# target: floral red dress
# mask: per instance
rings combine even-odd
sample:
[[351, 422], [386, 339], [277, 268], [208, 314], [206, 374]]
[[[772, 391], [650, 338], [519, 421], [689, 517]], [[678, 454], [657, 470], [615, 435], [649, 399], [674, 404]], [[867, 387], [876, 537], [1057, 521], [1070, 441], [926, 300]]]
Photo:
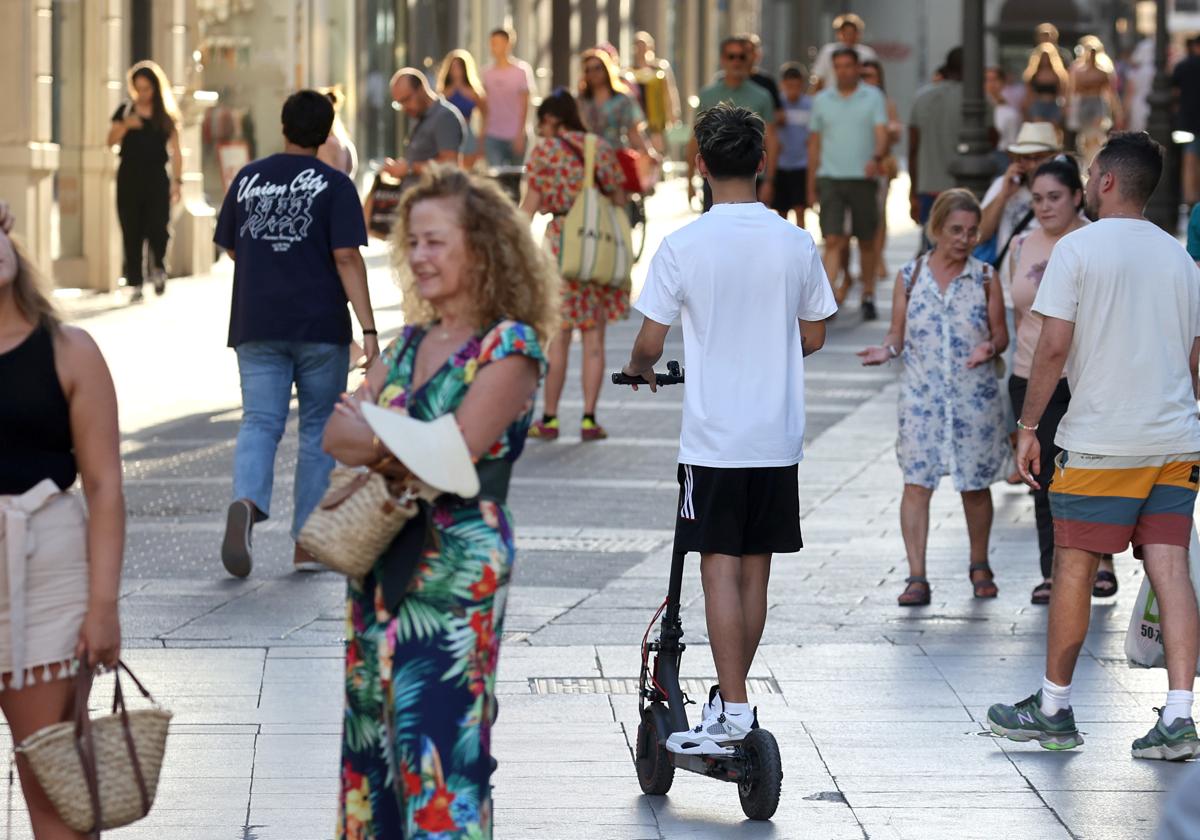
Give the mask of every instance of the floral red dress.
[[[582, 189], [584, 179], [583, 154], [585, 133], [577, 131], [566, 131], [557, 138], [541, 140], [532, 150], [526, 165], [528, 187], [541, 195], [539, 211], [552, 214], [553, 218], [545, 232], [545, 248], [557, 260], [563, 219]], [[598, 325], [627, 317], [630, 306], [630, 294], [628, 290], [607, 287], [564, 277], [563, 328], [588, 330]], [[601, 138], [597, 138], [596, 183], [601, 192], [607, 195], [619, 189], [624, 177], [611, 146]]]

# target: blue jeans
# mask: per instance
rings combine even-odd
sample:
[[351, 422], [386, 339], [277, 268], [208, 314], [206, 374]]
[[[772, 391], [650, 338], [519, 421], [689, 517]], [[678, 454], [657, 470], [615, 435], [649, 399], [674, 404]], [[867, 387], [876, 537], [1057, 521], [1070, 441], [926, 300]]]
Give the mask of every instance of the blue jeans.
[[485, 154], [488, 166], [518, 166], [524, 163], [523, 156], [517, 155], [514, 146], [514, 141], [488, 136], [484, 136]]
[[349, 364], [349, 346], [308, 342], [261, 341], [243, 343], [236, 348], [242, 393], [243, 413], [235, 450], [233, 498], [250, 500], [264, 515], [270, 512], [276, 451], [288, 418], [293, 382], [296, 387], [299, 405], [299, 448], [294, 485], [294, 505], [291, 533], [294, 540], [307, 517], [326, 490], [334, 459], [323, 452], [321, 445], [324, 428], [340, 395], [346, 389]]

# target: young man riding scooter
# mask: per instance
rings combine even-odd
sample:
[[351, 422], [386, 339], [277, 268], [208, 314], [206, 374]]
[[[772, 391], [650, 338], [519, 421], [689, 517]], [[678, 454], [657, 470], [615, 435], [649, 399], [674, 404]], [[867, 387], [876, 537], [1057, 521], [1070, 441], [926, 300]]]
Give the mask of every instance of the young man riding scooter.
[[720, 755], [746, 736], [754, 724], [745, 681], [765, 625], [771, 556], [801, 549], [797, 477], [805, 426], [803, 358], [819, 350], [825, 340], [825, 322], [837, 309], [815, 242], [806, 231], [786, 222], [756, 199], [756, 176], [765, 169], [764, 122], [749, 110], [723, 103], [703, 113], [696, 122], [697, 167], [712, 189], [714, 205], [708, 213], [665, 238], [653, 259], [636, 307], [645, 317], [624, 373], [642, 379], [656, 391], [653, 365], [660, 359], [671, 322], [681, 317], [687, 369], [678, 470], [680, 489], [675, 541], [676, 551], [700, 553], [708, 635], [718, 677], [698, 727], [670, 735], [665, 746], [674, 753]]

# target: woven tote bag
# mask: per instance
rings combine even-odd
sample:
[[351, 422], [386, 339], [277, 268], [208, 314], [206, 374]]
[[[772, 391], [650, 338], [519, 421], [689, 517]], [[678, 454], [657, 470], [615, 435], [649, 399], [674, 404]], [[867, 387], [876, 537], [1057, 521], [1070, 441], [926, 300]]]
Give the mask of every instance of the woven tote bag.
[[339, 465], [331, 472], [329, 489], [303, 525], [297, 543], [317, 560], [332, 569], [353, 578], [363, 578], [372, 568], [376, 560], [409, 520], [417, 514], [419, 498], [432, 502], [441, 492], [414, 478], [392, 482], [378, 472]]
[[[148, 814], [155, 797], [165, 750], [171, 712], [159, 707], [150, 694], [122, 661], [117, 665], [112, 714], [90, 720], [87, 707], [93, 673], [84, 665], [77, 675], [74, 720], [44, 727], [23, 740], [15, 749], [28, 760], [34, 774], [64, 822], [74, 830], [98, 838], [100, 831], [130, 824]], [[154, 708], [127, 711], [120, 676], [122, 669]]]
[[584, 183], [569, 212], [563, 219], [560, 236], [559, 266], [562, 277], [613, 287], [630, 288], [633, 262], [631, 229], [625, 210], [616, 206], [601, 193], [595, 183], [596, 136], [589, 133], [585, 135], [583, 162]]

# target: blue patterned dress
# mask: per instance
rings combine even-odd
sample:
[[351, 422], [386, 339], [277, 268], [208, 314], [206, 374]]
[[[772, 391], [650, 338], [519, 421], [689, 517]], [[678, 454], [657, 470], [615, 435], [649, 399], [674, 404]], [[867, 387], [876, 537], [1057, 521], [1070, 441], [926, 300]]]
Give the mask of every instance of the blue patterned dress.
[[988, 363], [969, 370], [965, 364], [975, 346], [990, 339], [986, 286], [990, 266], [972, 256], [943, 294], [934, 279], [928, 260], [923, 258], [920, 276], [914, 278], [915, 260], [901, 268], [901, 278], [909, 290], [904, 347], [904, 368], [901, 384], [897, 454], [905, 483], [935, 489], [942, 476], [950, 475], [958, 492], [984, 489], [1005, 476], [1011, 467], [1011, 450], [1005, 428], [1005, 408], [994, 366]]
[[[399, 840], [403, 838], [438, 838], [442, 840], [485, 840], [492, 837], [490, 740], [495, 679], [505, 602], [516, 549], [508, 507], [483, 499], [474, 505], [434, 506], [430, 514], [440, 550], [427, 549], [396, 615], [389, 613], [376, 572], [348, 583], [345, 693], [340, 804], [336, 836], [341, 840]], [[534, 358], [543, 374], [546, 362], [532, 327], [508, 320], [469, 340], [420, 388], [410, 389], [415, 360], [424, 327], [409, 326], [383, 356], [387, 374], [379, 404], [404, 409], [413, 417], [429, 421], [458, 409], [479, 369], [510, 355]], [[508, 427], [481, 460], [516, 460], [522, 451], [532, 415], [532, 401], [528, 412]]]

